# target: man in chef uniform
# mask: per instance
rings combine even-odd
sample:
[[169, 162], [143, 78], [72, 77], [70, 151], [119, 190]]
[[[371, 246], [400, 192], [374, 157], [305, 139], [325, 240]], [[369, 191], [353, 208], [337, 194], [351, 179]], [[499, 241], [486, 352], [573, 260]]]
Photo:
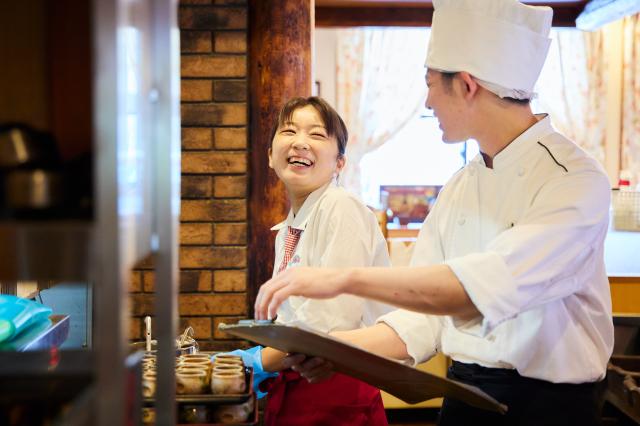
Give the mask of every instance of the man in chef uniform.
[[[256, 300], [256, 319], [270, 318], [283, 300], [292, 295], [323, 299], [345, 293], [374, 299], [403, 308], [381, 317], [373, 327], [335, 335], [372, 352], [418, 364], [441, 351], [454, 361], [447, 377], [476, 386], [510, 407], [507, 416], [480, 410], [455, 400], [445, 399], [441, 412], [440, 425], [490, 424], [527, 425], [575, 424], [582, 425], [598, 424], [602, 384], [613, 345], [613, 329], [609, 286], [603, 259], [603, 243], [607, 232], [610, 188], [607, 176], [595, 160], [552, 127], [549, 115], [533, 115], [528, 102], [548, 51], [552, 9], [527, 6], [515, 0], [434, 0], [433, 27], [426, 61], [427, 105], [438, 118], [445, 143], [477, 139], [481, 153], [448, 181], [421, 229], [410, 268], [292, 269], [264, 284]], [[321, 359], [294, 355], [286, 360], [312, 382], [325, 378], [332, 365]]]

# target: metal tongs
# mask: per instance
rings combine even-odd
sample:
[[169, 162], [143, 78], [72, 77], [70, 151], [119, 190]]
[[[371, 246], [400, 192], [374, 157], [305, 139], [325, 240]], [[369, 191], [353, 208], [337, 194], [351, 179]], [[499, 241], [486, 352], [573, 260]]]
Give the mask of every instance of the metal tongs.
[[193, 339], [194, 333], [194, 329], [190, 326], [188, 326], [184, 331], [180, 337], [180, 338], [176, 340], [176, 345], [177, 349], [181, 349], [182, 347], [192, 345], [195, 341], [194, 337]]

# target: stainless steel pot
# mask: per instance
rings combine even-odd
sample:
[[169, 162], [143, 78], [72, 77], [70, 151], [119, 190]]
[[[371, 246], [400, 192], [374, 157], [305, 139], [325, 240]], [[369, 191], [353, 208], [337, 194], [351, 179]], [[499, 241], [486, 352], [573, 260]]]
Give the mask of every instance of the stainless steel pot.
[[58, 154], [54, 143], [50, 136], [44, 133], [36, 131], [28, 126], [20, 124], [5, 124], [0, 126], [0, 168], [7, 169], [26, 166], [31, 167], [40, 167], [44, 165], [57, 165], [59, 162]]
[[6, 204], [10, 209], [45, 209], [62, 206], [64, 199], [64, 192], [63, 179], [60, 173], [56, 171], [37, 169], [16, 169], [6, 173], [4, 189]]

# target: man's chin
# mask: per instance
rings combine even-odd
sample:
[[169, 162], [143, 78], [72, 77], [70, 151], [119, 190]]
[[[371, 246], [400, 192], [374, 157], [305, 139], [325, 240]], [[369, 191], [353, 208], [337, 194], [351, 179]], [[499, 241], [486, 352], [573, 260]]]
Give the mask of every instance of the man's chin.
[[444, 134], [443, 133], [442, 139], [444, 143], [450, 144], [454, 144], [464, 142], [466, 141], [466, 139], [458, 137], [451, 136]]

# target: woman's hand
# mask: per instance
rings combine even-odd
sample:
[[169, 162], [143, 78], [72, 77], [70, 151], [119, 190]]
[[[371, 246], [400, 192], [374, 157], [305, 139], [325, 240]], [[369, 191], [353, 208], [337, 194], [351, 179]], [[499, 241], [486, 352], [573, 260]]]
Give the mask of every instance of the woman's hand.
[[334, 367], [332, 363], [320, 357], [312, 357], [310, 358], [302, 354], [289, 354], [283, 361], [283, 366], [297, 372], [310, 383], [318, 383], [328, 379], [332, 376], [334, 372], [333, 369]]
[[256, 320], [262, 320], [274, 318], [280, 305], [290, 296], [302, 296], [317, 299], [329, 299], [344, 293], [347, 280], [345, 279], [347, 270], [327, 268], [294, 267], [287, 270], [263, 284], [260, 289], [254, 307], [254, 315]]

